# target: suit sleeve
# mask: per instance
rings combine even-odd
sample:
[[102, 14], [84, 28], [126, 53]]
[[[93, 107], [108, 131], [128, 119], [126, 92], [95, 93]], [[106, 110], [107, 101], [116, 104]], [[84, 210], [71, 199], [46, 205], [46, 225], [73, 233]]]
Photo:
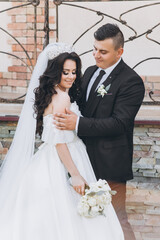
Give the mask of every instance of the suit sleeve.
[[123, 83], [117, 95], [115, 103], [113, 107], [113, 111], [111, 116], [106, 118], [91, 118], [81, 117], [79, 121], [78, 132], [78, 136], [83, 137], [90, 137], [95, 136], [93, 137], [106, 136], [117, 136], [122, 134], [125, 132], [133, 125], [135, 117], [140, 107], [144, 97], [144, 85], [140, 77], [136, 76], [129, 78], [125, 83]]

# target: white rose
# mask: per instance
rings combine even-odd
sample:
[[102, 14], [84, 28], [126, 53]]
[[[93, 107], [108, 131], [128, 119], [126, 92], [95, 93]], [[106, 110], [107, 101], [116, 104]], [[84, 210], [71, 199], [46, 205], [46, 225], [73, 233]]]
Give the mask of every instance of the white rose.
[[104, 85], [102, 84], [98, 89], [98, 91], [100, 91], [104, 89]]
[[81, 215], [85, 215], [83, 216], [88, 215], [89, 208], [90, 208], [88, 204], [79, 204], [78, 207], [78, 213]]
[[90, 214], [91, 216], [95, 216], [99, 214], [99, 206], [95, 206], [91, 208]]
[[81, 197], [80, 202], [85, 203], [87, 203], [88, 199], [89, 198], [85, 195]]
[[107, 183], [106, 180], [99, 179], [97, 182], [97, 185], [101, 187], [102, 187]]
[[102, 188], [104, 191], [108, 192], [110, 189], [108, 185], [109, 184], [105, 184]]
[[107, 194], [103, 196], [103, 203], [107, 205], [111, 203], [111, 199], [112, 199], [110, 194], [107, 195]]
[[96, 203], [96, 199], [91, 197], [90, 199], [89, 197], [88, 203], [91, 207], [95, 206], [97, 202]]
[[99, 191], [99, 187], [94, 183], [93, 185], [93, 182], [90, 186], [90, 190], [88, 191], [89, 193], [94, 192], [98, 192]]

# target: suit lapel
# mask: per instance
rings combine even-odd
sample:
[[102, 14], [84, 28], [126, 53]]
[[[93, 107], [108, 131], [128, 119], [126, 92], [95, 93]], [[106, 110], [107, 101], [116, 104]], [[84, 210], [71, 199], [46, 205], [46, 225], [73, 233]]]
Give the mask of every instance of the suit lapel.
[[[85, 111], [84, 112], [84, 116], [89, 117], [91, 117], [93, 114], [98, 105], [102, 98], [102, 96], [97, 96], [97, 91], [95, 91], [94, 95], [91, 100], [86, 103]], [[103, 83], [103, 84], [105, 87], [112, 83], [116, 78], [119, 73], [122, 69], [124, 65], [124, 63], [122, 59], [120, 62], [111, 73], [108, 77]]]
[[85, 75], [84, 75], [81, 88], [82, 88], [83, 96], [83, 101], [87, 102], [86, 101], [86, 95], [87, 89], [89, 82], [90, 81], [92, 76], [97, 69], [98, 68], [95, 64], [95, 66], [91, 67], [92, 68], [88, 70], [88, 73], [87, 71]]

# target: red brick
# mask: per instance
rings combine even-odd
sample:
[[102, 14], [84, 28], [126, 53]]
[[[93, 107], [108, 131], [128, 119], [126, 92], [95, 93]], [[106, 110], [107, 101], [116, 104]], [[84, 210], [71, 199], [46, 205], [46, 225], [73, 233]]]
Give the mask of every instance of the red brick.
[[147, 79], [148, 82], [160, 82], [160, 76], [148, 76]]
[[34, 52], [34, 45], [27, 45], [26, 48], [27, 52], [28, 51]]
[[27, 37], [25, 36], [23, 37], [17, 37], [17, 40], [23, 45], [27, 44]]
[[159, 90], [154, 90], [154, 94], [153, 99], [154, 97], [154, 96], [158, 96], [159, 98], [160, 94], [160, 90], [158, 91]]
[[8, 29], [13, 30], [11, 29], [15, 30], [16, 28], [16, 30], [21, 29], [26, 29], [27, 26], [26, 23], [9, 23], [8, 25]]
[[33, 23], [34, 21], [34, 15], [27, 15], [27, 22], [29, 22]]
[[34, 30], [27, 30], [26, 36], [29, 37], [33, 37], [34, 35]]
[[[22, 50], [17, 52], [16, 51], [15, 55], [23, 59], [26, 59], [27, 57], [26, 53]], [[30, 57], [31, 59], [33, 54], [32, 52], [28, 52], [28, 54]]]
[[26, 81], [22, 80], [8, 80], [8, 84], [9, 86], [13, 86], [26, 87], [27, 86]]
[[[24, 51], [20, 45], [17, 44], [13, 44], [15, 45], [12, 45], [12, 51], [15, 52], [21, 52], [22, 51], [23, 52]], [[23, 44], [23, 47], [27, 50], [25, 51], [29, 50], [28, 51], [33, 51], [34, 49], [34, 47], [32, 47], [32, 49], [29, 47], [33, 45], [29, 45]], [[31, 49], [32, 50], [30, 50], [30, 49]]]
[[49, 34], [50, 38], [55, 36], [54, 30], [53, 32], [52, 30]]
[[25, 23], [26, 21], [26, 15], [17, 15], [16, 18], [16, 22], [19, 23]]
[[[31, 59], [32, 65], [34, 66], [36, 62], [34, 59]], [[31, 66], [31, 64], [28, 58], [27, 61], [28, 66]]]
[[0, 72], [0, 78], [2, 78], [2, 72]]
[[0, 85], [2, 86], [7, 85], [7, 79], [0, 79]]
[[11, 22], [14, 23], [16, 22], [16, 16], [11, 16]]
[[7, 41], [8, 44], [11, 45], [15, 44], [15, 40], [13, 38], [9, 38]]
[[42, 15], [46, 14], [45, 13], [45, 9], [43, 7], [42, 9]]
[[40, 15], [42, 15], [42, 8], [37, 8], [37, 16]]
[[54, 16], [50, 16], [49, 19], [49, 23], [55, 23], [55, 17]]
[[44, 16], [37, 16], [37, 22], [40, 23], [44, 23], [44, 19], [45, 21]]
[[43, 49], [43, 45], [37, 45], [37, 50], [38, 50], [42, 51]]
[[[34, 37], [30, 37], [28, 38], [27, 39], [27, 44], [34, 44]], [[42, 44], [42, 38], [37, 38], [36, 43], [38, 44]]]
[[14, 9], [13, 9], [9, 11], [8, 10], [8, 15], [13, 16], [11, 15], [15, 15], [24, 14], [22, 15], [26, 14], [26, 8], [22, 7]]
[[154, 89], [159, 90], [160, 90], [160, 80], [159, 78], [159, 83], [154, 83]]
[[45, 34], [44, 31], [38, 31], [37, 33], [37, 37], [42, 37], [43, 38]]
[[27, 30], [12, 30], [12, 32], [13, 36], [17, 37], [26, 36], [27, 34]]
[[16, 66], [20, 66], [22, 63], [22, 61], [16, 58], [12, 60], [12, 65]]
[[8, 66], [8, 71], [11, 72], [26, 72], [27, 68], [28, 67], [20, 66], [10, 66], [9, 68]]
[[34, 44], [34, 37], [28, 37], [27, 40], [27, 44]]
[[17, 80], [18, 79], [22, 79], [26, 80], [27, 76], [27, 73], [16, 73]]

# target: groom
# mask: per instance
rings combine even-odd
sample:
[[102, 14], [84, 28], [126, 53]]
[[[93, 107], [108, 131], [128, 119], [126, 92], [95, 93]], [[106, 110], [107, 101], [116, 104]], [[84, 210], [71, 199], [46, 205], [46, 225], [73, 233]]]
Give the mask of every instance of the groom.
[[116, 190], [117, 194], [113, 198], [113, 205], [122, 226], [124, 232], [125, 238], [131, 240], [135, 239], [133, 232], [127, 218], [127, 215], [125, 210], [126, 188], [126, 181], [133, 178], [132, 167], [133, 141], [133, 130], [135, 117], [141, 105], [144, 95], [144, 85], [141, 78], [129, 66], [125, 64], [121, 57], [123, 53], [124, 37], [118, 26], [113, 24], [105, 24], [94, 33], [95, 40], [94, 45], [93, 55], [97, 64], [89, 67], [85, 72], [82, 81], [82, 113], [83, 117], [78, 118], [74, 113], [67, 109], [67, 114], [56, 114], [54, 119], [58, 121], [57, 128], [65, 130], [73, 130], [77, 129], [78, 136], [84, 140], [95, 174], [97, 178], [106, 179], [111, 187], [112, 190]]

